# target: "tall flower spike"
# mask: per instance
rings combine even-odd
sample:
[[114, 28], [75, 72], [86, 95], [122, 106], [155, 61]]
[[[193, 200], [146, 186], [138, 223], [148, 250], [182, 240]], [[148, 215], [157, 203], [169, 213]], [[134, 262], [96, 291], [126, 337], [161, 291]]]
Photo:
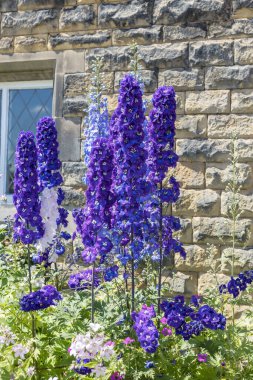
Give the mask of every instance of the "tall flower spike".
[[108, 230], [111, 226], [111, 214], [110, 210], [114, 201], [114, 195], [111, 190], [112, 179], [113, 157], [112, 148], [108, 139], [104, 138], [99, 138], [94, 141], [90, 156], [90, 160], [87, 172], [87, 181], [88, 187], [86, 193], [86, 204], [84, 210], [84, 219], [81, 232], [83, 243], [87, 247], [84, 251], [82, 256], [85, 262], [89, 263], [94, 262], [98, 254], [103, 256], [112, 250], [112, 244], [106, 236]]
[[44, 229], [42, 219], [40, 215], [40, 209], [41, 207], [39, 199], [39, 191], [37, 171], [37, 154], [33, 132], [25, 132], [21, 131], [19, 135], [16, 150], [15, 165], [14, 188], [14, 194], [13, 199], [17, 212], [15, 215], [14, 230], [14, 238], [25, 244], [33, 244], [44, 235]]
[[[68, 212], [64, 209], [58, 207], [64, 198], [64, 194], [61, 188], [59, 188], [63, 181], [60, 171], [61, 167], [61, 162], [59, 159], [59, 153], [58, 149], [59, 145], [57, 139], [57, 132], [54, 119], [51, 117], [42, 117], [37, 124], [37, 134], [36, 132], [38, 159], [38, 170], [41, 193], [41, 215], [45, 223], [45, 233], [42, 239], [38, 241], [37, 247], [40, 252], [44, 253], [43, 258], [47, 257], [44, 252], [48, 252], [48, 262], [54, 262], [57, 258], [57, 251], [52, 246], [57, 234], [57, 228], [61, 223], [65, 228], [67, 225], [67, 219]], [[46, 249], [51, 246], [51, 250]]]
[[[97, 138], [102, 137], [107, 137], [109, 133], [108, 124], [109, 126], [109, 116], [107, 104], [107, 98], [103, 97], [102, 93], [105, 89], [103, 83], [101, 74], [103, 63], [100, 59], [96, 59], [92, 66], [92, 70], [91, 87], [89, 95], [89, 99], [88, 114], [84, 121], [85, 126], [84, 131], [85, 135], [84, 148], [84, 160], [86, 167], [88, 166], [93, 143]], [[86, 184], [86, 176], [83, 179]]]

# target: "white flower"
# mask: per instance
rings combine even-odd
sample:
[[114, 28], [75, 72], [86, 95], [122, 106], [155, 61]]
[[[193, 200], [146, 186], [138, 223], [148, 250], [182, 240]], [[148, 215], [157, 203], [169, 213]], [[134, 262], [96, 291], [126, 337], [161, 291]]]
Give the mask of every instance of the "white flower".
[[23, 360], [25, 359], [25, 356], [29, 351], [30, 350], [21, 344], [16, 344], [18, 345], [13, 346], [12, 351], [13, 349], [14, 355], [16, 358], [20, 358], [19, 357]]
[[105, 346], [100, 353], [101, 358], [104, 358], [105, 360], [109, 360], [114, 353], [114, 351], [113, 346]]
[[90, 327], [93, 332], [97, 332], [102, 329], [102, 326], [99, 324], [94, 323], [90, 323]]
[[96, 374], [95, 375], [95, 377], [102, 377], [106, 375], [106, 367], [99, 365], [97, 365], [93, 370], [92, 368], [92, 373]]
[[28, 367], [26, 374], [27, 372], [27, 376], [32, 377], [35, 373], [35, 367]]
[[58, 380], [58, 377], [51, 377], [47, 380]]
[[11, 330], [9, 327], [1, 326], [0, 329], [1, 333], [0, 338], [0, 344], [7, 345], [14, 344], [16, 336], [15, 335]]

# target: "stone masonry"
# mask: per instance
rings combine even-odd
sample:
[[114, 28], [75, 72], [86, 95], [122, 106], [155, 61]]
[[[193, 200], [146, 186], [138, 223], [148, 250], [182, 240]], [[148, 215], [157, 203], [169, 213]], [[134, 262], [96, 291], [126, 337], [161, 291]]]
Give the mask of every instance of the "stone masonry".
[[[177, 260], [176, 265], [179, 272], [175, 280], [175, 292], [200, 293], [215, 280], [207, 273], [210, 263], [208, 243], [214, 244], [214, 255], [217, 259], [231, 257], [229, 234], [230, 224], [226, 216], [230, 195], [225, 190], [233, 170], [228, 163], [231, 146], [231, 138], [234, 133], [238, 135], [237, 147], [239, 158], [239, 181], [241, 185], [241, 200], [242, 213], [237, 226], [236, 234], [240, 242], [236, 248], [236, 272], [253, 266], [253, 66], [253, 0], [8, 0], [1, 0], [0, 5], [1, 18], [0, 25], [0, 75], [2, 62], [29, 60], [40, 61], [52, 57], [58, 62], [55, 69], [54, 112], [58, 126], [66, 194], [66, 205], [70, 208], [84, 203], [82, 179], [84, 168], [82, 158], [83, 118], [90, 78], [90, 64], [96, 55], [104, 59], [104, 76], [107, 87], [110, 112], [116, 107], [119, 82], [125, 72], [130, 70], [130, 44], [135, 41], [138, 45], [145, 85], [145, 95], [149, 100], [158, 85], [173, 85], [177, 93], [177, 133], [176, 148], [181, 160], [175, 172], [182, 185], [181, 199], [173, 208], [173, 214], [181, 217], [183, 222], [182, 240], [185, 244], [188, 253], [186, 261]], [[229, 268], [224, 263], [219, 276], [223, 280], [228, 278]], [[34, 64], [30, 71], [41, 69]]]

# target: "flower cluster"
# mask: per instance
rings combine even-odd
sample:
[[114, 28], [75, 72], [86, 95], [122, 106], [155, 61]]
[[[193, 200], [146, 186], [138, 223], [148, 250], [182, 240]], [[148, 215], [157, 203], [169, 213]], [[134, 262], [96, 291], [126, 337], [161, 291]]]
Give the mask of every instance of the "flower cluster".
[[[173, 301], [162, 301], [161, 308], [164, 312], [164, 316], [167, 320], [167, 324], [175, 329], [177, 335], [181, 335], [185, 340], [189, 340], [193, 336], [198, 336], [205, 328], [213, 330], [221, 329], [222, 330], [226, 327], [226, 318], [221, 314], [217, 313], [214, 309], [207, 305], [200, 306], [200, 304], [195, 302], [200, 300], [194, 296], [192, 299], [192, 305], [195, 306], [195, 309], [185, 303], [184, 296], [176, 296]], [[190, 319], [192, 320], [190, 322], [186, 321]]]
[[147, 353], [155, 353], [159, 344], [159, 334], [157, 329], [152, 320], [156, 315], [153, 305], [149, 307], [147, 305], [143, 305], [139, 313], [135, 312], [132, 313], [132, 318], [134, 322], [133, 327], [136, 333], [141, 346]]
[[[80, 334], [76, 336], [71, 345], [69, 349], [70, 355], [75, 357], [76, 360], [72, 367], [74, 371], [80, 374], [91, 374], [96, 376], [94, 377], [101, 377], [106, 375], [107, 370], [106, 363], [108, 363], [112, 357], [115, 357], [114, 342], [108, 341], [105, 336], [100, 325], [91, 323], [90, 325], [91, 331], [86, 333], [84, 336]], [[96, 361], [97, 364], [92, 368], [85, 367], [86, 362], [87, 363], [91, 361]]]
[[[102, 82], [101, 76], [101, 72], [103, 65], [100, 60], [96, 60], [92, 66], [91, 89], [89, 95], [89, 99], [88, 114], [84, 121], [85, 125], [85, 136], [86, 136], [83, 147], [84, 147], [84, 161], [87, 167], [88, 166], [93, 143], [97, 138], [102, 137], [107, 137], [109, 132], [108, 125], [109, 127], [109, 115], [108, 111], [107, 98], [102, 96], [102, 92], [105, 88]], [[86, 184], [85, 176], [83, 179]]]
[[10, 328], [6, 326], [0, 326], [0, 345], [4, 345], [8, 346], [15, 343], [16, 335], [12, 332]]
[[20, 132], [17, 143], [15, 161], [14, 192], [13, 200], [16, 207], [17, 213], [15, 214], [14, 231], [14, 239], [19, 240], [20, 239], [23, 244], [30, 244], [34, 243], [44, 235], [44, 228], [40, 212], [39, 191], [37, 171], [37, 154], [33, 132]]
[[20, 300], [20, 308], [21, 310], [26, 312], [44, 309], [57, 304], [57, 301], [60, 301], [62, 298], [61, 294], [57, 291], [55, 287], [51, 285], [46, 285], [37, 291], [29, 293], [28, 295], [23, 296]]
[[175, 92], [173, 87], [168, 87], [165, 86], [158, 88], [153, 97], [153, 108], [150, 113], [150, 122], [148, 126], [149, 142], [149, 154], [148, 159], [149, 177], [151, 181], [157, 184], [161, 183], [165, 177], [168, 167], [175, 167], [178, 160], [178, 157], [173, 149], [174, 145], [176, 110]]
[[87, 172], [87, 181], [88, 187], [86, 193], [86, 204], [83, 213], [83, 222], [80, 229], [83, 243], [86, 247], [82, 255], [83, 260], [87, 263], [94, 263], [99, 253], [103, 261], [106, 254], [110, 252], [113, 246], [109, 238], [106, 236], [109, 228], [111, 227], [111, 214], [110, 210], [114, 201], [114, 196], [111, 190], [113, 162], [113, 155], [112, 148], [108, 139], [104, 138], [99, 138], [94, 141], [90, 156], [90, 161]]
[[42, 189], [46, 187], [50, 188], [58, 186], [63, 182], [62, 177], [60, 173], [61, 163], [58, 157], [59, 152], [58, 151], [57, 132], [54, 119], [50, 117], [44, 117], [39, 120], [37, 125], [37, 129], [36, 138], [37, 142], [38, 162], [38, 172], [40, 183]]
[[238, 297], [241, 291], [242, 291], [246, 290], [247, 286], [253, 282], [253, 270], [249, 270], [242, 273], [240, 273], [236, 279], [232, 275], [230, 281], [226, 284], [222, 284], [219, 286], [219, 290], [221, 294], [228, 293], [232, 294], [234, 298]]
[[[142, 92], [139, 82], [131, 75], [126, 75], [121, 82], [118, 106], [113, 115], [110, 125], [110, 135], [114, 149], [114, 163], [115, 167], [113, 173], [113, 185], [116, 195], [116, 201], [113, 207], [113, 224], [115, 231], [118, 231], [119, 238], [117, 243], [125, 247], [134, 237], [136, 242], [135, 247], [129, 247], [136, 263], [140, 253], [140, 246], [142, 234], [141, 227], [142, 221], [144, 217], [144, 211], [143, 204], [144, 200], [151, 188], [150, 184], [146, 180], [147, 164], [146, 166], [147, 152], [144, 146], [145, 133], [144, 132], [145, 118], [142, 97]], [[128, 261], [130, 256], [125, 249], [120, 259], [122, 263]], [[132, 248], [136, 251], [133, 253]]]
[[114, 265], [114, 266], [106, 268], [104, 271], [104, 280], [107, 282], [109, 282], [113, 280], [113, 279], [118, 277], [118, 273], [119, 267], [116, 265]]
[[[92, 278], [93, 270], [91, 269], [87, 269], [85, 270], [71, 275], [68, 282], [68, 286], [72, 289], [79, 290], [84, 290], [90, 288], [92, 284]], [[95, 270], [94, 281], [94, 287], [98, 287], [100, 283], [100, 280], [98, 276], [98, 270]]]

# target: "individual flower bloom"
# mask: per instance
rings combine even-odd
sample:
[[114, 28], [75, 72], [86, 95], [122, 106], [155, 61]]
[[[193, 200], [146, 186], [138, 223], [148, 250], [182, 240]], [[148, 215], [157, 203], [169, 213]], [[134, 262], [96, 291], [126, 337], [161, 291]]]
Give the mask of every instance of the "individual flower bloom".
[[119, 267], [116, 265], [113, 266], [105, 269], [104, 274], [104, 280], [107, 282], [114, 280], [113, 279], [118, 277], [118, 273]]
[[60, 236], [62, 238], [66, 240], [70, 240], [71, 238], [71, 234], [66, 231], [61, 231]]
[[123, 340], [123, 344], [128, 345], [133, 343], [134, 342], [136, 341], [130, 337], [128, 337]]
[[221, 284], [219, 287], [219, 290], [220, 294], [223, 294], [227, 292], [227, 286], [225, 284]]
[[208, 356], [207, 354], [198, 354], [198, 361], [201, 362], [207, 362]]
[[77, 358], [76, 363], [72, 368], [76, 373], [83, 375], [87, 375], [91, 374], [92, 369], [84, 365], [90, 362], [90, 360], [88, 359], [78, 359]]
[[177, 329], [184, 323], [185, 319], [179, 312], [175, 311], [172, 310], [169, 314], [167, 319], [167, 323], [168, 325], [173, 327]]
[[106, 375], [106, 367], [102, 365], [99, 364], [95, 366], [96, 367], [92, 369], [92, 374], [94, 374], [96, 378], [102, 377]]
[[55, 248], [55, 253], [59, 256], [64, 254], [65, 252], [65, 246], [62, 244], [58, 243]]
[[48, 307], [56, 305], [58, 301], [62, 300], [62, 298], [61, 294], [57, 291], [55, 287], [51, 285], [44, 285], [40, 290], [33, 292], [29, 293], [29, 294], [22, 297], [19, 302], [20, 304], [20, 308], [21, 310], [26, 312], [38, 310], [48, 308]]
[[190, 301], [195, 307], [199, 307], [203, 297], [199, 295], [192, 295], [191, 297], [191, 301]]
[[155, 365], [153, 361], [146, 361], [145, 364], [145, 368], [149, 368], [148, 369], [156, 367], [155, 366]]
[[[104, 346], [100, 352], [101, 359], [102, 358], [106, 360], [109, 360], [114, 353], [115, 353], [114, 348], [115, 343], [113, 342], [106, 342]], [[109, 343], [111, 344], [108, 344]]]
[[28, 367], [26, 372], [27, 376], [32, 377], [36, 372], [35, 367]]
[[163, 324], [167, 324], [167, 318], [166, 317], [162, 317], [160, 320], [161, 323]]
[[14, 356], [17, 358], [19, 358], [23, 360], [25, 359], [25, 355], [29, 352], [29, 349], [21, 344], [17, 344], [13, 346], [12, 349], [14, 353]]
[[47, 380], [58, 380], [58, 377], [51, 377]]
[[125, 376], [119, 373], [119, 372], [115, 372], [110, 376], [110, 380], [123, 380]]
[[161, 334], [165, 336], [171, 336], [172, 334], [172, 330], [165, 327], [165, 328], [162, 329]]
[[227, 287], [229, 293], [233, 295], [234, 298], [236, 298], [239, 294], [240, 293], [238, 285], [236, 281], [233, 277], [230, 278], [232, 279], [228, 282]]
[[103, 328], [100, 324], [96, 323], [90, 323], [89, 325], [91, 330], [94, 332], [97, 332], [102, 330]]
[[[90, 288], [92, 284], [92, 280], [93, 276], [92, 277], [93, 270], [91, 269], [87, 269], [85, 270], [71, 275], [68, 282], [68, 286], [73, 289], [78, 290], [84, 290]], [[94, 286], [95, 288], [99, 286], [100, 284], [100, 280], [98, 276], [99, 269], [95, 269], [94, 282]]]

